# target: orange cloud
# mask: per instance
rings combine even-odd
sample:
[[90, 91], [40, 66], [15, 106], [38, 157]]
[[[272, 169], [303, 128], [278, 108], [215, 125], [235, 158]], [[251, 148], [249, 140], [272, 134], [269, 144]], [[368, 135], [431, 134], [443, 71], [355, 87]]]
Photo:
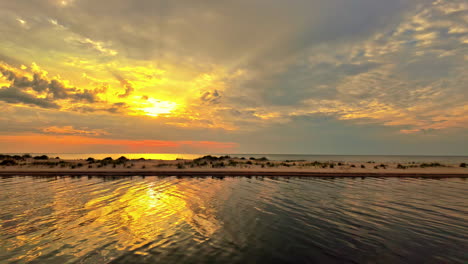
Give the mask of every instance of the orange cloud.
[[234, 151], [238, 147], [238, 143], [226, 142], [204, 141], [176, 141], [154, 140], [135, 140], [117, 139], [95, 138], [77, 135], [62, 135], [58, 136], [35, 134], [24, 134], [22, 135], [12, 135], [0, 136], [0, 146], [4, 152], [19, 153], [60, 153], [58, 152], [87, 153], [125, 152], [144, 153], [177, 153], [182, 152], [186, 153], [190, 152], [195, 153], [225, 153]]
[[41, 130], [46, 133], [56, 134], [77, 135], [88, 135], [93, 136], [108, 135], [110, 134], [106, 131], [101, 129], [94, 129], [88, 130], [76, 129], [72, 127], [74, 126], [65, 126], [61, 127], [55, 126], [45, 128]]

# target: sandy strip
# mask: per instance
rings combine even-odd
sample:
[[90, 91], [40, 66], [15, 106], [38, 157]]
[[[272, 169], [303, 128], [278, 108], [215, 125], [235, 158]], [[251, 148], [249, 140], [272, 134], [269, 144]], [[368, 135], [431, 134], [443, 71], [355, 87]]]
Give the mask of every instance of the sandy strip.
[[427, 178], [468, 178], [468, 173], [413, 173], [383, 172], [370, 173], [368, 172], [318, 172], [296, 171], [256, 171], [212, 170], [206, 170], [202, 171], [198, 170], [139, 170], [118, 171], [116, 170], [110, 171], [69, 171], [36, 171], [30, 170], [28, 171], [0, 171], [0, 177], [3, 176], [170, 176], [193, 177], [206, 177], [204, 176], [222, 177], [229, 176], [234, 177], [238, 176], [247, 177], [257, 176], [270, 177], [353, 177], [404, 177]]

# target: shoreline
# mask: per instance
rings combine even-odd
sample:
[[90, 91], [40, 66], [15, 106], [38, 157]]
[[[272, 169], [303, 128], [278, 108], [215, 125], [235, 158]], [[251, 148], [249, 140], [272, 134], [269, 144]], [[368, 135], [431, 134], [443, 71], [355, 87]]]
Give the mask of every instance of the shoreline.
[[378, 163], [370, 161], [366, 162], [348, 162], [293, 160], [270, 160], [264, 157], [260, 158], [242, 158], [226, 156], [217, 157], [209, 155], [190, 160], [178, 159], [174, 160], [130, 159], [123, 156], [117, 159], [109, 157], [99, 160], [89, 157], [88, 159], [70, 160], [49, 157], [45, 155], [33, 157], [29, 155], [17, 156], [0, 155], [0, 176], [116, 176], [161, 176], [198, 177], [211, 176], [216, 177], [235, 176], [248, 177], [260, 176], [271, 177], [413, 177], [436, 178], [468, 178], [468, 169], [466, 163], [456, 164], [443, 164], [438, 162], [424, 163], [417, 163], [413, 162], [403, 163], [388, 162]]
[[408, 177], [409, 178], [468, 178], [468, 173], [421, 173], [409, 172], [405, 173], [401, 172], [330, 172], [296, 171], [250, 171], [242, 170], [237, 171], [231, 170], [134, 170], [120, 171], [116, 170], [112, 171], [69, 171], [65, 170], [61, 171], [49, 171], [41, 170], [31, 171], [12, 170], [10, 171], [0, 171], [0, 177], [27, 176], [86, 176], [95, 177], [103, 176], [118, 177], [139, 176], [192, 177], [277, 177], [307, 177], [330, 178], [338, 177], [342, 178], [351, 177], [362, 177], [385, 178], [395, 177], [400, 178]]

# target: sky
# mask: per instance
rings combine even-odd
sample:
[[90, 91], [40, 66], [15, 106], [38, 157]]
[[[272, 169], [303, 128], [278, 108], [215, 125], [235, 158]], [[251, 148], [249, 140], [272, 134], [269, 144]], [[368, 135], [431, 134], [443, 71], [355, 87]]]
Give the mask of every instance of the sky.
[[0, 0], [0, 152], [7, 153], [143, 153], [231, 153], [435, 155], [468, 155], [468, 3], [464, 0], [245, 0], [228, 1], [218, 0]]

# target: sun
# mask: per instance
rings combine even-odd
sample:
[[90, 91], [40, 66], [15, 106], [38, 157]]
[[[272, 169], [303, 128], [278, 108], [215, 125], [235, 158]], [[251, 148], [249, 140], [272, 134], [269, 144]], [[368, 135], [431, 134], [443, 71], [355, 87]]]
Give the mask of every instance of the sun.
[[174, 102], [168, 101], [163, 101], [150, 98], [144, 103], [144, 107], [139, 108], [143, 113], [144, 115], [151, 116], [155, 117], [164, 114], [169, 114], [171, 113], [177, 108], [178, 104]]

